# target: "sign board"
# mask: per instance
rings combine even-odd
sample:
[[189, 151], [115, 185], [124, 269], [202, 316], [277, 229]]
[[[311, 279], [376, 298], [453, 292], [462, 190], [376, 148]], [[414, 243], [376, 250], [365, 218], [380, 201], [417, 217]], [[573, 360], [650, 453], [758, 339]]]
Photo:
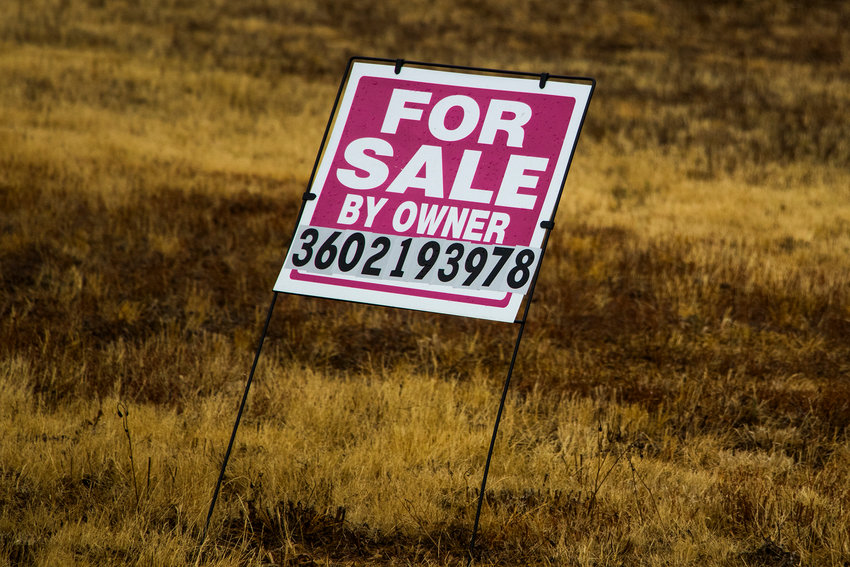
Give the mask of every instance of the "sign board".
[[524, 296], [533, 283], [541, 257], [547, 222], [553, 219], [592, 90], [592, 85], [530, 75], [502, 75], [465, 70], [351, 61], [293, 238], [275, 286], [276, 291], [503, 321], [513, 321]]

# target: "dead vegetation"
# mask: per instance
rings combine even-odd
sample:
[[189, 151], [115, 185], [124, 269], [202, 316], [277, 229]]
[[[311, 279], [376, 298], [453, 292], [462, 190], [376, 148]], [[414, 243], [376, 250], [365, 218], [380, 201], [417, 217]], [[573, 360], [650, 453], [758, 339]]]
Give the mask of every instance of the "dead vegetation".
[[[572, 3], [487, 1], [379, 3], [218, 1], [202, 7], [176, 0], [146, 2], [9, 1], [0, 25], [0, 418], [0, 565], [190, 565], [196, 561], [198, 539], [247, 370], [338, 79], [349, 55], [358, 54], [594, 76], [599, 80], [541, 276], [496, 452], [479, 537], [481, 565], [845, 565], [850, 559], [850, 380], [850, 172], [847, 9], [830, 2], [680, 2]], [[201, 565], [454, 565], [464, 561], [490, 429], [515, 330], [509, 325], [286, 296], [279, 302]]]

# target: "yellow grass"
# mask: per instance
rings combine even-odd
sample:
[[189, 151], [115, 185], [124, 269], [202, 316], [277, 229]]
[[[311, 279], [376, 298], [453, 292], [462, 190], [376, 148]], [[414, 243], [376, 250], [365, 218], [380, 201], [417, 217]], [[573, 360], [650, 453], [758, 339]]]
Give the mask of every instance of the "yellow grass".
[[512, 0], [375, 2], [156, 1], [5, 0], [0, 12], [0, 565], [463, 565], [496, 406], [516, 330], [510, 325], [295, 297], [280, 297], [205, 548], [198, 554], [201, 531], [271, 292], [346, 60], [356, 54], [592, 76], [599, 79], [536, 292], [496, 448], [478, 540], [477, 565], [844, 565], [850, 561], [850, 169], [847, 8], [834, 3], [649, 1], [584, 5]]

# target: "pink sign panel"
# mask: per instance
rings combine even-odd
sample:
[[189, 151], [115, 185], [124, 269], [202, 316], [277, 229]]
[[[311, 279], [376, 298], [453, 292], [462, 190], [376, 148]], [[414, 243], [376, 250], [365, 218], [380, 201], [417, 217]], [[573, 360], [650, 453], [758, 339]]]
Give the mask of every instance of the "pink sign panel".
[[551, 80], [541, 88], [539, 80], [402, 66], [398, 74], [392, 65], [356, 62], [351, 67], [328, 138], [309, 191], [316, 197], [306, 203], [274, 290], [279, 291], [512, 322], [536, 272], [545, 230], [540, 223], [552, 219], [592, 89], [591, 85]]

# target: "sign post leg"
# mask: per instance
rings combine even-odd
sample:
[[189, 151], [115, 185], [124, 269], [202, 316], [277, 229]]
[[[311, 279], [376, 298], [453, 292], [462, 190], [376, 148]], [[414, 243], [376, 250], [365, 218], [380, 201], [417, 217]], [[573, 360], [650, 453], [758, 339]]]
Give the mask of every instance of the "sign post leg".
[[[471, 566], [474, 559], [474, 549], [485, 492], [489, 469], [494, 449], [500, 422], [507, 396], [508, 390], [517, 358], [524, 329], [527, 320], [542, 262], [537, 265], [527, 296], [523, 312], [522, 318], [516, 321], [519, 326], [514, 348], [504, 384], [486, 460], [472, 533], [469, 546], [467, 567]], [[540, 226], [546, 230], [542, 245], [542, 254], [545, 254], [551, 232], [554, 227], [554, 220], [540, 222]]]
[[275, 291], [269, 307], [265, 323], [258, 344], [252, 366], [247, 379], [244, 391], [227, 448], [223, 460], [206, 519], [200, 542], [196, 564], [200, 561], [201, 554], [205, 541], [207, 533], [223, 480], [225, 472], [231, 453], [237, 432], [246, 403], [255, 372], [272, 315], [277, 297], [278, 293]]
[[525, 316], [519, 323], [519, 328], [512, 356], [504, 384], [487, 456], [479, 494], [477, 507], [468, 553], [468, 560], [467, 567], [472, 564], [474, 556], [474, 547], [483, 503], [490, 465], [498, 432], [499, 425], [505, 404], [510, 383], [525, 325]]

